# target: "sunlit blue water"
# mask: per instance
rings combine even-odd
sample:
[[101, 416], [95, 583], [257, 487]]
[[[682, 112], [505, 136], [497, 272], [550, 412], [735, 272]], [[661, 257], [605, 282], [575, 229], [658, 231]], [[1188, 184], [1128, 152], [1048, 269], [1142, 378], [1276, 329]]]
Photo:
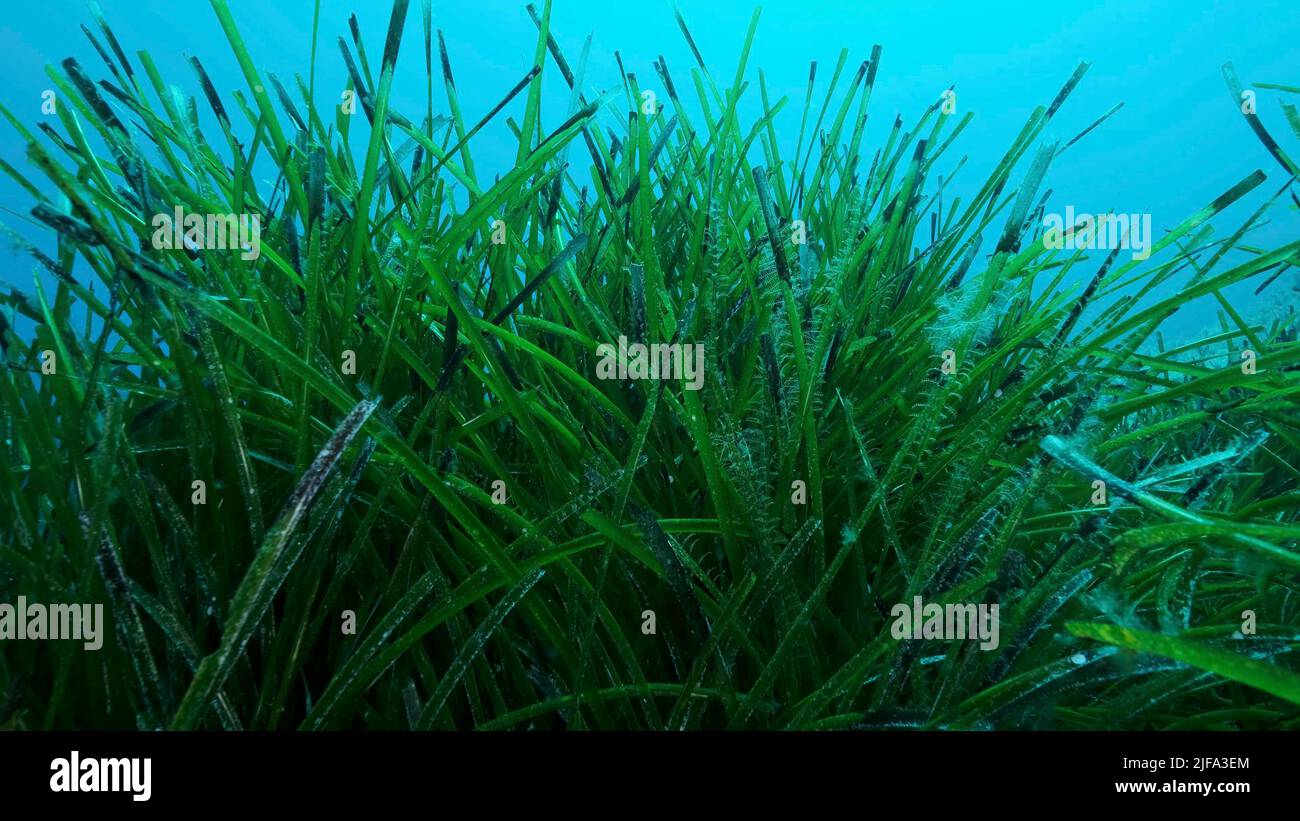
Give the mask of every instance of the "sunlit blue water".
[[[1048, 177], [1053, 209], [1151, 214], [1157, 236], [1258, 168], [1270, 179], [1216, 223], [1220, 235], [1232, 229], [1287, 179], [1245, 124], [1222, 78], [1220, 65], [1232, 60], [1244, 81], [1300, 85], [1300, 14], [1294, 0], [1062, 3], [990, 2], [852, 2], [845, 0], [765, 2], [748, 74], [751, 83], [741, 114], [751, 119], [759, 109], [757, 68], [763, 69], [771, 98], [790, 97], [777, 131], [787, 156], [793, 152], [810, 60], [819, 61], [818, 92], [823, 90], [842, 48], [850, 48], [849, 73], [879, 44], [884, 55], [872, 99], [866, 146], [880, 145], [898, 113], [909, 126], [947, 87], [956, 85], [958, 111], [977, 115], [944, 162], [950, 170], [964, 153], [970, 160], [950, 189], [955, 195], [971, 191], [995, 165], [1036, 105], [1048, 103], [1081, 60], [1093, 64], [1084, 81], [1055, 120], [1049, 136], [1067, 140], [1120, 100], [1122, 111], [1059, 158]], [[688, 73], [695, 64], [667, 3], [555, 1], [552, 28], [563, 50], [575, 61], [588, 32], [594, 37], [587, 77], [590, 90], [620, 85], [614, 51], [647, 89], [659, 84], [651, 63], [662, 54], [682, 94], [694, 95]], [[525, 74], [532, 62], [537, 32], [520, 0], [432, 1], [434, 26], [444, 32], [466, 117], [475, 122]], [[186, 55], [198, 55], [223, 95], [245, 86], [212, 9], [200, 0], [106, 0], [100, 3], [127, 53], [148, 49], [164, 75], [190, 96], [200, 92]], [[97, 80], [107, 72], [78, 27], [92, 19], [78, 0], [43, 0], [39, 3], [7, 4], [0, 25], [0, 101], [30, 126], [42, 121], [40, 91], [52, 87], [44, 68], [74, 54]], [[311, 55], [312, 0], [229, 0], [257, 66], [287, 79], [307, 72]], [[388, 21], [389, 3], [382, 0], [322, 0], [315, 88], [337, 98], [346, 78], [337, 39], [347, 35], [347, 16], [354, 11], [376, 70]], [[712, 74], [725, 87], [733, 76], [753, 5], [745, 0], [681, 0], [680, 6]], [[426, 95], [419, 0], [413, 0], [400, 60], [393, 105], [417, 118], [424, 113]], [[515, 140], [499, 120], [473, 143], [480, 176], [508, 167], [515, 155]], [[31, 199], [9, 179], [0, 180], [0, 219], [31, 237], [49, 236], [23, 219]], [[1300, 237], [1300, 216], [1293, 207], [1275, 209], [1268, 225], [1254, 234], [1253, 244], [1265, 247]], [[1281, 92], [1259, 91], [1259, 113], [1283, 147], [1300, 157], [1300, 139], [1290, 132], [1279, 108]], [[1251, 286], [1230, 291], [1235, 302], [1261, 312], [1294, 295], [1286, 278], [1257, 300]], [[544, 118], [553, 128], [566, 114], [567, 90], [548, 61]], [[5, 253], [1, 278], [30, 293], [32, 263], [21, 257]], [[1181, 313], [1175, 322], [1189, 334], [1215, 321], [1212, 301]], [[0, 123], [0, 156], [19, 168], [25, 164], [21, 142], [9, 125]], [[435, 110], [445, 111], [443, 91], [434, 88]]]

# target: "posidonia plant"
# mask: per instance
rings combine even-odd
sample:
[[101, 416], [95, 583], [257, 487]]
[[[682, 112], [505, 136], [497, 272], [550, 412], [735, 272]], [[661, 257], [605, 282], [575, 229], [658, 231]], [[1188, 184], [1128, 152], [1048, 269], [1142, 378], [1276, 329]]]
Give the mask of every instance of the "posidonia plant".
[[[1294, 313], [1265, 325], [1247, 321], [1222, 292], [1246, 280], [1282, 293], [1300, 241], [1265, 250], [1243, 241], [1264, 217], [1293, 202], [1294, 164], [1248, 113], [1282, 171], [1274, 193], [1224, 237], [1209, 222], [1266, 181], [1258, 170], [1154, 241], [1148, 260], [1111, 250], [1049, 248], [1041, 229], [1049, 176], [1071, 144], [1042, 138], [1087, 67], [1040, 107], [969, 201], [946, 199], [942, 181], [961, 169], [950, 149], [966, 123], [937, 101], [878, 148], [864, 146], [865, 118], [882, 51], [854, 68], [843, 52], [823, 89], [811, 75], [801, 108], [747, 79], [757, 12], [730, 84], [711, 74], [679, 15], [696, 66], [655, 65], [659, 104], [647, 106], [637, 76], [601, 97], [550, 36], [550, 2], [538, 11], [534, 67], [495, 107], [461, 102], [427, 3], [401, 71], [428, 71], [427, 110], [396, 112], [390, 99], [409, 3], [397, 0], [378, 66], [369, 62], [355, 18], [343, 50], [357, 113], [306, 81], [260, 74], [224, 0], [210, 2], [244, 76], [212, 77], [194, 60], [201, 97], [184, 97], [141, 50], [130, 58], [101, 16], [91, 38], [105, 69], [66, 60], [48, 72], [57, 93], [57, 127], [2, 113], [28, 140], [27, 162], [2, 165], [34, 198], [33, 218], [57, 237], [52, 255], [30, 244], [38, 274], [8, 295], [0, 381], [0, 601], [102, 602], [108, 632], [99, 651], [71, 641], [6, 641], [0, 656], [0, 725], [9, 727], [270, 728], [1294, 728], [1298, 725], [1300, 356]], [[599, 379], [599, 349], [620, 340], [703, 346], [699, 391], [676, 379]], [[900, 640], [892, 613], [916, 602], [999, 606], [999, 641]], [[215, 247], [154, 218], [187, 214], [256, 217], [257, 247]], [[1166, 349], [1161, 324], [1192, 299], [1218, 300], [1222, 331]], [[495, 180], [476, 172], [476, 134], [507, 126], [519, 140], [514, 166]], [[568, 110], [542, 112], [541, 77], [558, 73], [573, 91]], [[794, 153], [775, 136], [785, 117], [801, 118]], [[758, 94], [762, 116], [742, 123], [739, 102]]]

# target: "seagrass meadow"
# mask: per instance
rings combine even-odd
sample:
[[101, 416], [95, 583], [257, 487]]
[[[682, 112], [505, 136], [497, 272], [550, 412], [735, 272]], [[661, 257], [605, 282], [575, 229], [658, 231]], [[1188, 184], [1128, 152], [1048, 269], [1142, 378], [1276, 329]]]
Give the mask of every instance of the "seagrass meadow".
[[[28, 192], [45, 247], [15, 231], [35, 270], [0, 297], [0, 600], [103, 604], [103, 648], [70, 641], [0, 640], [0, 727], [12, 729], [1300, 729], [1300, 319], [1293, 307], [1300, 240], [1258, 248], [1251, 234], [1265, 220], [1296, 224], [1296, 86], [1255, 84], [1280, 99], [1284, 132], [1273, 138], [1229, 65], [1222, 111], [1259, 135], [1259, 169], [1152, 239], [1151, 254], [1051, 247], [1041, 229], [1052, 177], [1077, 139], [1106, 139], [1106, 113], [1074, 139], [1048, 139], [1050, 124], [1086, 76], [1086, 63], [1034, 112], [974, 195], [962, 202], [943, 187], [963, 166], [955, 147], [971, 117], [926, 99], [877, 146], [863, 139], [873, 84], [888, 67], [881, 48], [812, 73], [803, 99], [774, 98], [752, 52], [756, 12], [733, 77], [714, 76], [679, 14], [693, 63], [592, 81], [585, 54], [565, 54], [551, 34], [551, 2], [534, 7], [533, 68], [498, 100], [463, 101], [429, 6], [395, 0], [386, 38], [359, 29], [318, 55], [346, 62], [355, 111], [307, 76], [261, 74], [225, 0], [212, 0], [213, 46], [232, 49], [243, 76], [210, 76], [195, 56], [189, 97], [142, 50], [130, 54], [95, 9], [85, 29], [103, 64], [65, 60], [47, 69], [58, 107], [45, 119], [0, 111], [29, 147], [0, 168]], [[702, 380], [600, 379], [598, 348], [619, 340], [704, 346]], [[895, 637], [891, 612], [915, 601], [999, 606], [997, 643]], [[160, 247], [153, 216], [176, 211], [257, 217], [260, 248]], [[1164, 323], [1194, 299], [1215, 304], [1219, 329], [1168, 345]], [[518, 156], [505, 174], [476, 173], [475, 148], [485, 128], [514, 134]], [[396, 111], [391, 92], [396, 70], [427, 77], [427, 109]], [[1282, 307], [1261, 322], [1224, 295], [1244, 283]], [[542, 110], [541, 81], [558, 77], [572, 90], [567, 110]], [[773, 130], [792, 117], [801, 136], [792, 154]], [[760, 116], [743, 119], [741, 101], [758, 97]]]

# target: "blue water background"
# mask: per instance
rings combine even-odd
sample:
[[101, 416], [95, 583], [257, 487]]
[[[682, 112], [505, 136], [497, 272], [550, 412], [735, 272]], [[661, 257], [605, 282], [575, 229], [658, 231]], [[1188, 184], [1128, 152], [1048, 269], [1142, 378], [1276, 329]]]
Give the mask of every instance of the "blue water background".
[[[956, 86], [958, 114], [975, 112], [974, 120], [938, 167], [946, 175], [964, 154], [969, 160], [947, 191], [968, 199], [996, 164], [1036, 106], [1048, 104], [1081, 60], [1092, 64], [1088, 74], [1049, 128], [1048, 136], [1067, 141], [1119, 100], [1124, 109], [1053, 163], [1046, 185], [1055, 190], [1048, 211], [1151, 213], [1157, 237], [1259, 168], [1270, 179], [1216, 222], [1219, 237], [1229, 232], [1287, 179], [1248, 128], [1222, 78], [1221, 65], [1233, 61], [1243, 81], [1300, 85], [1300, 9], [1294, 0], [1170, 1], [1114, 0], [1099, 3], [778, 1], [764, 3], [748, 73], [751, 84], [740, 110], [746, 124], [760, 112], [757, 68], [763, 68], [771, 99], [790, 98], [776, 126], [784, 157], [794, 153], [810, 60], [818, 60], [817, 106], [842, 48], [850, 49], [845, 81], [878, 43], [884, 53], [870, 107], [864, 168], [900, 113], [908, 128], [948, 86]], [[689, 72], [695, 64], [666, 0], [638, 3], [555, 0], [552, 31], [571, 62], [576, 62], [588, 32], [594, 39], [587, 75], [588, 91], [620, 87], [615, 51], [644, 88], [661, 89], [652, 62], [662, 54], [682, 96], [695, 97]], [[252, 134], [228, 95], [246, 85], [210, 6], [199, 0], [107, 0], [100, 4], [128, 56], [148, 49], [166, 78], [198, 101], [214, 145], [223, 146], [186, 55], [200, 57], [235, 119], [237, 135], [246, 143]], [[445, 35], [465, 116], [476, 122], [528, 71], [533, 58], [537, 32], [520, 0], [433, 1], [433, 23]], [[96, 80], [109, 75], [79, 28], [94, 23], [80, 0], [6, 4], [0, 24], [0, 101], [29, 126], [56, 119], [40, 114], [41, 90], [52, 88], [45, 67], [75, 55]], [[230, 0], [230, 6], [258, 68], [289, 82], [295, 73], [308, 74], [313, 12], [312, 0]], [[321, 5], [315, 86], [321, 98], [337, 101], [347, 79], [337, 40], [348, 36], [347, 15], [356, 12], [372, 66], [377, 72], [391, 6], [385, 0], [324, 0]], [[730, 84], [754, 5], [744, 0], [680, 0], [679, 6], [719, 87]], [[392, 104], [418, 121], [427, 107], [419, 0], [412, 0]], [[511, 166], [517, 143], [500, 117], [472, 143], [481, 181]], [[6, 177], [0, 180], [0, 220], [49, 249], [50, 233], [25, 218], [33, 202]], [[1248, 317], [1265, 317], [1297, 299], [1290, 273], [1259, 297], [1251, 295], [1256, 282], [1227, 292]], [[1252, 234], [1251, 244], [1268, 247], [1300, 237], [1300, 213], [1286, 204], [1271, 211], [1269, 224]], [[1282, 146], [1300, 158], [1300, 142], [1287, 126], [1278, 103], [1300, 96], [1260, 90], [1258, 111]], [[1218, 305], [1210, 298], [1179, 312], [1166, 334], [1181, 338], [1216, 325]], [[567, 114], [568, 90], [549, 59], [545, 68], [544, 126], [554, 128]], [[0, 252], [0, 279], [30, 294], [34, 262], [7, 250]], [[0, 122], [0, 157], [22, 169], [26, 163], [22, 142], [10, 126]], [[364, 146], [364, 119], [357, 116], [353, 146]], [[447, 112], [440, 81], [434, 89], [435, 111]], [[573, 151], [583, 180], [587, 164], [580, 142]], [[524, 94], [505, 112], [520, 120]]]

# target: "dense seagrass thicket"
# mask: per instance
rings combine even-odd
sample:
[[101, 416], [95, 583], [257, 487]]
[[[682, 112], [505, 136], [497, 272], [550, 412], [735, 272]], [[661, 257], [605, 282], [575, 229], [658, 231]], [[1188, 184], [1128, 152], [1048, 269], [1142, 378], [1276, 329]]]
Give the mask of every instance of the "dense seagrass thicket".
[[[936, 100], [910, 128], [898, 120], [883, 147], [864, 146], [864, 125], [882, 54], [815, 72], [804, 100], [770, 99], [762, 73], [749, 71], [756, 14], [734, 79], [713, 77], [681, 22], [696, 64], [595, 82], [549, 38], [550, 2], [536, 10], [535, 68], [499, 103], [458, 101], [449, 56], [429, 17], [397, 0], [379, 64], [370, 62], [356, 23], [341, 49], [360, 105], [352, 116], [311, 79], [260, 75], [224, 0], [210, 1], [244, 76], [162, 78], [145, 51], [129, 56], [102, 18], [89, 33], [105, 66], [52, 65], [58, 125], [3, 114], [29, 141], [28, 157], [0, 165], [32, 193], [34, 218], [57, 234], [57, 254], [34, 249], [39, 275], [7, 295], [0, 391], [0, 601], [105, 602], [110, 634], [99, 652], [72, 642], [8, 641], [0, 653], [0, 726], [12, 728], [844, 728], [1294, 728], [1299, 724], [1300, 352], [1294, 315], [1252, 325], [1221, 294], [1247, 279], [1272, 295], [1288, 288], [1300, 241], [1270, 250], [1244, 244], [1250, 228], [1290, 207], [1294, 163], [1249, 114], [1282, 174], [1254, 173], [1159, 239], [1148, 261], [1125, 252], [1050, 250], [1039, 233], [1051, 175], [1071, 144], [1042, 138], [1087, 67], [1037, 110], [972, 200], [946, 199], [942, 183], [962, 166], [949, 148], [971, 116], [951, 117]], [[889, 610], [914, 598], [1000, 605], [1000, 643], [896, 641]], [[619, 339], [704, 344], [706, 371], [698, 392], [675, 380], [599, 380], [596, 347]], [[150, 218], [175, 210], [261, 217], [261, 254], [156, 249]], [[1193, 298], [1221, 304], [1222, 332], [1167, 350], [1160, 324]], [[509, 127], [519, 140], [514, 169], [494, 180], [475, 172], [476, 133]], [[430, 71], [428, 111], [394, 111], [389, 96], [400, 45], [403, 72]], [[1251, 192], [1277, 193], [1223, 237], [1206, 222]], [[574, 91], [567, 111], [542, 111], [541, 79], [558, 73]], [[800, 117], [796, 152], [778, 142], [774, 123]], [[741, 98], [760, 97], [762, 118], [741, 122]], [[1241, 636], [1244, 610], [1257, 614], [1256, 632]], [[55, 352], [56, 372], [42, 373], [42, 351]]]

